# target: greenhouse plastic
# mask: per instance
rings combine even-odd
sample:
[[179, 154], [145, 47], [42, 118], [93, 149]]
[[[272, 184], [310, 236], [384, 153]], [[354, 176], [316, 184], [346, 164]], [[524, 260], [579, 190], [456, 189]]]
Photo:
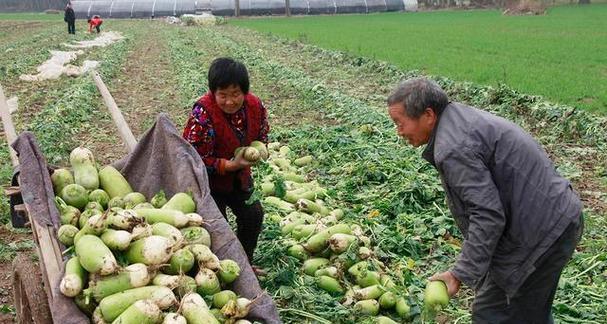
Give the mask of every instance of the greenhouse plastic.
[[[213, 15], [226, 16], [235, 16], [236, 0], [72, 0], [71, 2], [78, 18], [87, 18], [97, 14], [104, 18], [149, 18], [169, 16], [180, 16], [184, 14], [195, 14], [210, 11]], [[364, 13], [408, 10], [415, 11], [417, 7], [417, 0], [289, 0], [290, 13], [306, 15], [323, 14]], [[246, 16], [261, 15], [283, 15], [286, 11], [286, 0], [239, 0], [240, 15]]]

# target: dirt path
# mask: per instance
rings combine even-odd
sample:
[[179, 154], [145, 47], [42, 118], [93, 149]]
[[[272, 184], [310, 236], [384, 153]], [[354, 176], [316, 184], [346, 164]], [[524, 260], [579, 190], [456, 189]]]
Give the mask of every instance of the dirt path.
[[110, 89], [118, 106], [121, 110], [135, 137], [140, 138], [153, 124], [157, 115], [161, 112], [167, 112], [173, 121], [179, 112], [176, 105], [179, 101], [177, 97], [178, 93], [176, 78], [172, 70], [165, 31], [168, 26], [159, 22], [148, 25], [147, 31], [137, 42], [128, 57], [121, 75], [116, 78]]

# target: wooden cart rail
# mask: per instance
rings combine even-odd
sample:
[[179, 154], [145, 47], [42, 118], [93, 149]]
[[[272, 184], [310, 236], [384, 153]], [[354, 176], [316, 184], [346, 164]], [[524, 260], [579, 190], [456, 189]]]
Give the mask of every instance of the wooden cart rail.
[[[13, 262], [12, 272], [14, 304], [18, 323], [27, 323], [40, 324], [64, 322], [67, 317], [72, 317], [75, 324], [80, 316], [72, 316], [65, 314], [77, 309], [70, 299], [71, 307], [65, 304], [66, 297], [54, 288], [61, 279], [63, 266], [61, 246], [56, 237], [57, 224], [42, 224], [37, 221], [39, 219], [31, 209], [28, 203], [23, 203], [21, 188], [18, 181], [21, 176], [19, 172], [19, 160], [15, 151], [9, 146], [11, 159], [15, 172], [16, 183], [12, 186], [5, 188], [6, 195], [21, 202], [11, 207], [14, 226], [19, 227], [31, 226], [39, 262], [34, 262], [30, 256], [25, 254], [19, 254]], [[96, 84], [129, 153], [133, 151], [137, 142], [129, 127], [111, 95], [98, 73], [94, 71], [92, 76]], [[17, 138], [16, 132], [2, 87], [0, 85], [0, 113], [8, 144], [13, 143]]]

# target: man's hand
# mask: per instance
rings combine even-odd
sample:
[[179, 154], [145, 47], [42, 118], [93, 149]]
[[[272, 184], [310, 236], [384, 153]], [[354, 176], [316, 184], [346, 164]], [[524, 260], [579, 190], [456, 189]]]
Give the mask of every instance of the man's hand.
[[449, 297], [453, 297], [459, 291], [461, 282], [449, 271], [444, 272], [436, 274], [429, 278], [428, 279], [428, 280], [433, 281], [442, 281], [446, 284], [449, 296]]

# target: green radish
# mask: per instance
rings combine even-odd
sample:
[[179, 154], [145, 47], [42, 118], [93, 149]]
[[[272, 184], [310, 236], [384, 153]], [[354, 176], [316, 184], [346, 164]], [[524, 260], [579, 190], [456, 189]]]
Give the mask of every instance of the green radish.
[[294, 257], [302, 261], [304, 261], [308, 259], [309, 258], [309, 254], [305, 248], [301, 245], [297, 244], [292, 246], [287, 250], [287, 255]]
[[368, 264], [366, 261], [362, 261], [353, 265], [349, 268], [348, 269], [348, 273], [354, 277], [356, 278], [361, 272], [367, 270], [368, 266]]
[[267, 146], [269, 150], [274, 151], [278, 151], [280, 149], [281, 145], [279, 142], [269, 142]]
[[333, 266], [329, 266], [331, 267], [322, 268], [316, 271], [315, 270], [314, 276], [317, 277], [324, 276], [328, 276], [337, 279], [339, 275], [339, 272], [337, 268]]
[[307, 260], [306, 260], [303, 265], [304, 273], [308, 275], [313, 276], [315, 272], [321, 268], [325, 267], [329, 264], [329, 260], [325, 258], [311, 258]]
[[397, 324], [397, 322], [396, 322], [390, 318], [385, 316], [380, 316], [376, 318], [374, 323], [377, 324]]
[[125, 207], [125, 203], [122, 197], [118, 197], [111, 198], [108, 203], [108, 208], [106, 209], [112, 209], [117, 208], [124, 209]]
[[99, 276], [94, 278], [90, 281], [89, 286], [84, 292], [85, 295], [94, 297], [93, 298], [98, 302], [111, 295], [131, 289], [145, 286], [151, 281], [150, 274], [146, 265], [141, 263], [135, 263], [126, 267], [116, 274], [109, 276]]
[[99, 171], [99, 181], [102, 189], [106, 191], [110, 198], [123, 197], [129, 193], [133, 192], [132, 188], [128, 182], [120, 172], [112, 166], [108, 165]]
[[94, 209], [99, 211], [102, 212], [104, 211], [104, 209], [101, 204], [95, 201], [89, 201], [85, 207], [85, 211], [88, 210]]
[[291, 232], [291, 236], [297, 240], [309, 237], [311, 235], [317, 230], [321, 228], [316, 224], [301, 224], [296, 226], [295, 226]]
[[289, 146], [288, 145], [284, 145], [279, 148], [279, 152], [281, 156], [285, 156], [286, 157], [290, 155], [291, 154], [291, 150]]
[[167, 313], [164, 318], [164, 322], [163, 320], [162, 324], [187, 324], [187, 322], [186, 318], [176, 313]]
[[299, 226], [304, 225], [305, 225], [305, 220], [301, 219], [297, 219], [292, 221], [282, 222], [283, 224], [281, 228], [281, 231], [282, 235], [287, 235], [293, 232], [294, 229]]
[[196, 212], [196, 206], [194, 201], [192, 198], [191, 194], [181, 193], [176, 193], [164, 206], [163, 204], [162, 209], [176, 210], [180, 211], [185, 214], [190, 213]]
[[179, 280], [180, 276], [176, 275], [169, 275], [161, 273], [158, 273], [152, 280], [152, 284], [158, 286], [164, 286], [169, 288], [173, 290], [174, 289], [179, 285]]
[[55, 205], [59, 211], [60, 217], [60, 221], [62, 225], [74, 225], [74, 226], [78, 224], [78, 220], [81, 214], [79, 209], [75, 207], [67, 205], [63, 199], [59, 197], [55, 197]]
[[268, 150], [266, 146], [267, 145], [260, 141], [255, 141], [251, 142], [250, 146], [255, 148], [259, 151], [261, 159], [263, 160], [267, 160], [269, 156], [269, 154]]
[[154, 208], [160, 208], [166, 204], [167, 203], [167, 199], [164, 191], [162, 190], [161, 190], [155, 195], [154, 195], [150, 201]]
[[399, 297], [396, 303], [396, 311], [399, 316], [404, 319], [408, 319], [410, 316], [410, 307], [405, 298], [403, 297]]
[[242, 154], [244, 159], [250, 162], [254, 163], [258, 162], [261, 158], [261, 156], [260, 151], [253, 147], [244, 147]]
[[368, 299], [370, 300], [363, 300], [359, 301], [354, 305], [354, 309], [361, 314], [374, 316], [378, 314], [379, 312], [379, 304], [376, 300], [372, 299]]
[[204, 223], [202, 216], [196, 213], [188, 213], [184, 215], [188, 218], [188, 221], [187, 226], [190, 227], [194, 226], [199, 227], [201, 227]]
[[372, 286], [371, 286], [354, 290], [354, 294], [355, 298], [359, 300], [376, 299], [380, 297], [385, 291], [386, 290], [379, 285], [374, 285]]
[[322, 275], [317, 278], [317, 283], [320, 288], [332, 294], [343, 294], [344, 292], [343, 288], [342, 287], [338, 281], [334, 278], [327, 276]]
[[308, 199], [302, 198], [298, 200], [297, 201], [295, 205], [297, 209], [303, 211], [311, 213], [318, 213], [324, 216], [328, 215], [330, 213], [328, 209], [325, 207], [315, 202]]
[[78, 226], [82, 229], [88, 222], [91, 217], [95, 215], [100, 215], [104, 212], [97, 210], [99, 209], [87, 209], [81, 213], [79, 218], [78, 221]]
[[381, 295], [379, 299], [379, 303], [381, 308], [384, 309], [390, 309], [394, 307], [395, 307], [397, 300], [396, 295], [392, 292], [388, 291]]
[[426, 285], [424, 293], [424, 308], [433, 311], [437, 311], [447, 306], [449, 302], [449, 297], [447, 287], [443, 281], [429, 281]]
[[72, 246], [74, 243], [74, 237], [78, 232], [79, 231], [77, 227], [76, 227], [72, 225], [68, 224], [66, 225], [62, 225], [59, 229], [57, 233], [57, 236], [60, 242], [67, 247]]
[[195, 259], [194, 256], [190, 250], [185, 248], [179, 250], [172, 254], [171, 258], [169, 260], [169, 266], [163, 268], [164, 273], [175, 275], [189, 272], [193, 268]]
[[74, 302], [81, 311], [89, 317], [92, 317], [94, 311], [97, 306], [95, 302], [88, 297], [81, 293], [73, 298]]
[[194, 292], [196, 291], [197, 287], [197, 285], [195, 279], [189, 276], [185, 275], [179, 275], [179, 277], [178, 286], [174, 290], [178, 295], [181, 298], [189, 293]]
[[138, 224], [134, 226], [131, 232], [132, 234], [132, 241], [134, 241], [142, 239], [153, 235], [152, 232], [152, 226], [144, 222], [145, 223]]
[[65, 266], [65, 273], [60, 283], [60, 291], [66, 296], [70, 297], [74, 297], [81, 293], [82, 290], [87, 279], [87, 273], [83, 267], [80, 264], [78, 257], [73, 257], [69, 260], [68, 260]]
[[328, 243], [328, 239], [334, 234], [340, 233], [345, 234], [350, 234], [351, 232], [349, 225], [345, 224], [337, 224], [326, 229], [310, 237], [304, 246], [307, 250], [313, 253], [317, 253], [323, 250], [327, 247]]
[[113, 294], [101, 300], [98, 307], [101, 315], [105, 321], [110, 322], [114, 321], [120, 314], [137, 301], [147, 299], [152, 301], [161, 309], [166, 309], [178, 303], [173, 292], [169, 288], [160, 286], [145, 286], [143, 287], [135, 288]]
[[90, 273], [98, 273], [102, 275], [108, 275], [117, 271], [118, 267], [116, 260], [109, 248], [105, 245], [101, 239], [93, 235], [85, 234], [77, 242], [75, 239], [75, 247], [76, 255], [78, 255], [80, 263], [84, 269], [85, 269]]
[[197, 286], [197, 292], [203, 296], [212, 295], [220, 291], [220, 283], [214, 271], [210, 270], [211, 269], [201, 268], [195, 277], [195, 279]]
[[122, 251], [126, 250], [129, 246], [131, 242], [132, 237], [130, 232], [122, 230], [107, 229], [102, 233], [100, 237], [107, 247], [113, 250]]
[[101, 312], [101, 309], [98, 305], [94, 310], [92, 318], [92, 323], [97, 324], [107, 324], [109, 323], [105, 321]]
[[331, 236], [328, 240], [329, 248], [335, 253], [339, 254], [344, 252], [348, 250], [348, 249], [352, 244], [356, 244], [357, 240], [355, 236], [347, 234], [340, 233], [336, 233]]
[[299, 167], [301, 167], [309, 164], [313, 161], [313, 157], [311, 155], [307, 155], [305, 156], [304, 156], [294, 160], [293, 163], [294, 164]]
[[393, 281], [391, 277], [385, 274], [382, 274], [380, 277], [380, 284], [384, 287], [390, 289], [396, 287], [396, 285]]
[[198, 264], [202, 266], [213, 271], [216, 271], [220, 269], [220, 262], [216, 255], [212, 252], [208, 246], [201, 244], [194, 244], [188, 246]]
[[145, 196], [141, 193], [137, 192], [132, 192], [127, 194], [123, 197], [123, 201], [125, 202], [125, 207], [126, 209], [130, 209], [141, 203], [145, 203], [147, 201]]
[[183, 229], [182, 227], [181, 232], [186, 243], [187, 244], [203, 244], [207, 246], [211, 246], [211, 239], [210, 235], [207, 230], [202, 227], [188, 227]]
[[160, 309], [156, 304], [149, 300], [138, 300], [130, 306], [113, 321], [112, 324], [160, 324], [163, 320], [163, 314]]
[[268, 205], [272, 206], [281, 210], [284, 212], [290, 212], [294, 211], [295, 206], [292, 204], [282, 200], [277, 197], [269, 196], [264, 199], [264, 203]]
[[147, 202], [142, 202], [144, 203], [140, 203], [134, 206], [132, 209], [151, 209], [155, 208], [152, 204]]
[[76, 208], [82, 211], [88, 202], [88, 195], [86, 189], [82, 186], [78, 184], [69, 184], [62, 189], [60, 196], [63, 201], [67, 204]]
[[359, 286], [364, 287], [362, 288], [380, 284], [380, 274], [374, 271], [362, 270], [356, 277], [356, 281]]
[[[271, 162], [278, 166], [282, 171], [287, 172], [293, 170], [288, 159], [284, 158], [273, 158]], [[288, 179], [284, 178], [287, 180], [290, 180]]]
[[161, 236], [153, 235], [131, 243], [125, 255], [127, 259], [131, 263], [143, 263], [147, 265], [158, 265], [166, 263], [169, 259], [171, 255], [172, 245], [170, 240]]
[[217, 273], [219, 277], [224, 284], [229, 284], [236, 280], [240, 274], [240, 270], [239, 264], [234, 261], [229, 259], [225, 259], [220, 261], [220, 268]]
[[145, 209], [145, 208], [133, 210], [139, 217], [145, 218], [148, 223], [152, 224], [160, 222], [166, 223], [176, 227], [181, 228], [187, 226], [189, 219], [182, 211], [169, 209], [163, 207], [162, 209]]
[[252, 303], [249, 299], [245, 298], [237, 298], [236, 301], [230, 301], [223, 307], [222, 307], [221, 311], [223, 315], [233, 319], [236, 318], [242, 318], [247, 316], [250, 309]]
[[54, 170], [51, 176], [51, 180], [53, 185], [54, 193], [57, 195], [59, 195], [64, 187], [70, 184], [74, 184], [74, 178], [69, 170], [62, 168]]
[[102, 189], [96, 189], [89, 193], [88, 200], [91, 202], [97, 202], [104, 208], [102, 209], [107, 209], [110, 198], [108, 194]]
[[226, 318], [221, 312], [221, 310], [216, 308], [212, 308], [211, 310], [210, 308], [210, 313], [221, 323], [225, 323], [227, 319]]
[[213, 307], [220, 309], [224, 306], [231, 300], [232, 300], [236, 301], [237, 297], [237, 296], [233, 291], [229, 290], [223, 290], [213, 295], [212, 303]]
[[289, 172], [284, 172], [283, 174], [283, 178], [288, 181], [292, 181], [298, 183], [303, 183], [306, 181], [305, 177], [295, 173]]
[[271, 196], [275, 194], [275, 186], [273, 183], [269, 182], [265, 182], [261, 184], [261, 189], [264, 196]]
[[130, 231], [137, 225], [145, 223], [145, 218], [139, 215], [139, 213], [133, 210], [123, 209], [119, 209], [117, 210], [113, 209], [108, 214], [107, 225], [112, 228]]
[[329, 213], [329, 215], [334, 216], [337, 220], [341, 220], [343, 218], [344, 214], [343, 210], [339, 209], [335, 209]]
[[359, 247], [358, 253], [358, 257], [363, 260], [367, 259], [372, 256], [373, 253], [372, 252], [369, 248], [362, 246], [363, 247]]
[[202, 297], [196, 293], [191, 293], [183, 297], [180, 308], [182, 314], [187, 320], [187, 324], [219, 324], [219, 321], [211, 314], [207, 305], [204, 301]]
[[87, 223], [83, 228], [83, 229], [88, 228], [88, 234], [101, 235], [107, 228], [107, 226], [106, 215], [102, 214], [97, 214], [92, 216], [88, 219]]
[[72, 151], [69, 158], [74, 174], [74, 182], [82, 186], [88, 190], [91, 191], [99, 188], [99, 177], [95, 162], [94, 156], [90, 150], [86, 148], [78, 147]]
[[152, 224], [152, 234], [165, 237], [171, 241], [172, 246], [183, 241], [183, 235], [181, 231], [175, 227], [166, 223], [159, 223], [161, 222]]

